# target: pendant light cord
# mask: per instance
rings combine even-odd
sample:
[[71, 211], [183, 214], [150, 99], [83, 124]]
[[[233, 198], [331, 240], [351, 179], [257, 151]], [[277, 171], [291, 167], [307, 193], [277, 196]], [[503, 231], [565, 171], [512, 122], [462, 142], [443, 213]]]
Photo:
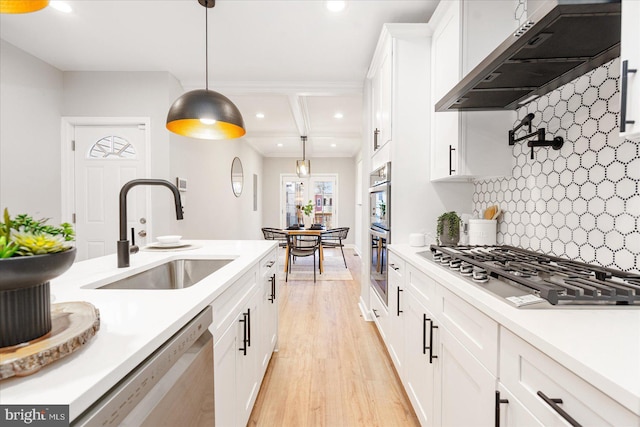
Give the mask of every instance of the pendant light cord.
[[205, 80], [205, 89], [208, 90], [208, 36], [208, 7], [205, 7], [205, 63], [206, 61], [205, 68], [205, 73], [206, 71]]

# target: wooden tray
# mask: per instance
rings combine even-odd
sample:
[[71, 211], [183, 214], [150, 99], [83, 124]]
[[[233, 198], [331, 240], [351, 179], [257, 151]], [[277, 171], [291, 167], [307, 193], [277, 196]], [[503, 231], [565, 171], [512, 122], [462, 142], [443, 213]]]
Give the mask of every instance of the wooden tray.
[[29, 342], [9, 347], [0, 348], [0, 381], [15, 376], [27, 376], [39, 371], [42, 367], [54, 362], [66, 356], [83, 347], [97, 332], [100, 326], [100, 318], [98, 309], [88, 302], [65, 302], [52, 305], [52, 330], [47, 334]]

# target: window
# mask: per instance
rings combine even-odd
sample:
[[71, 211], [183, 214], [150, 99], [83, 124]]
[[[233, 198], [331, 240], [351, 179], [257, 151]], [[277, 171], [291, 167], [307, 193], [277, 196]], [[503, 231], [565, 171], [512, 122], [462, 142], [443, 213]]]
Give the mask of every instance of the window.
[[136, 159], [136, 151], [134, 146], [125, 139], [118, 136], [113, 135], [111, 136], [103, 137], [91, 146], [87, 158], [90, 159], [98, 159], [102, 160], [109, 159]]

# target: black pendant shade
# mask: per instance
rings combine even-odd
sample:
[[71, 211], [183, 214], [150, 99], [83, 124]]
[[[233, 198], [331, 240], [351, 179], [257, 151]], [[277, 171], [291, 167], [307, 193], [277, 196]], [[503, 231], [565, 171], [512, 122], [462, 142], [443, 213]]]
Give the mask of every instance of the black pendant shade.
[[238, 138], [245, 135], [244, 121], [240, 112], [233, 102], [223, 95], [208, 88], [208, 9], [215, 7], [215, 0], [197, 0], [205, 9], [205, 89], [189, 91], [178, 98], [171, 106], [167, 115], [166, 128], [170, 131], [180, 135], [201, 139], [213, 140]]
[[228, 98], [217, 92], [204, 89], [200, 89], [187, 92], [178, 98], [172, 105], [168, 113], [166, 127], [172, 132], [182, 135], [200, 139], [231, 139], [241, 137], [246, 133], [243, 119], [239, 110]]

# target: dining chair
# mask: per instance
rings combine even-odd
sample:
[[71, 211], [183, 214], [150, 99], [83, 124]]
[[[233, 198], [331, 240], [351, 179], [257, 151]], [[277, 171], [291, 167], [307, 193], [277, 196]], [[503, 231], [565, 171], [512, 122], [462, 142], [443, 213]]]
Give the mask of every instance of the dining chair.
[[265, 240], [275, 240], [279, 241], [279, 247], [286, 247], [287, 243], [286, 244], [287, 237], [286, 233], [280, 229], [267, 227], [262, 228], [263, 235]]
[[313, 261], [314, 283], [316, 282], [316, 252], [319, 251], [321, 240], [321, 236], [317, 235], [287, 235], [288, 255], [289, 258], [285, 281], [288, 281], [288, 275], [291, 270], [291, 265], [292, 267], [294, 257], [302, 257], [313, 256]]
[[349, 231], [349, 227], [341, 227], [328, 230], [322, 233], [321, 238], [323, 248], [337, 248], [339, 247], [342, 253], [345, 268], [349, 268], [347, 266], [346, 260], [343, 249], [344, 245], [342, 240], [346, 240]]

